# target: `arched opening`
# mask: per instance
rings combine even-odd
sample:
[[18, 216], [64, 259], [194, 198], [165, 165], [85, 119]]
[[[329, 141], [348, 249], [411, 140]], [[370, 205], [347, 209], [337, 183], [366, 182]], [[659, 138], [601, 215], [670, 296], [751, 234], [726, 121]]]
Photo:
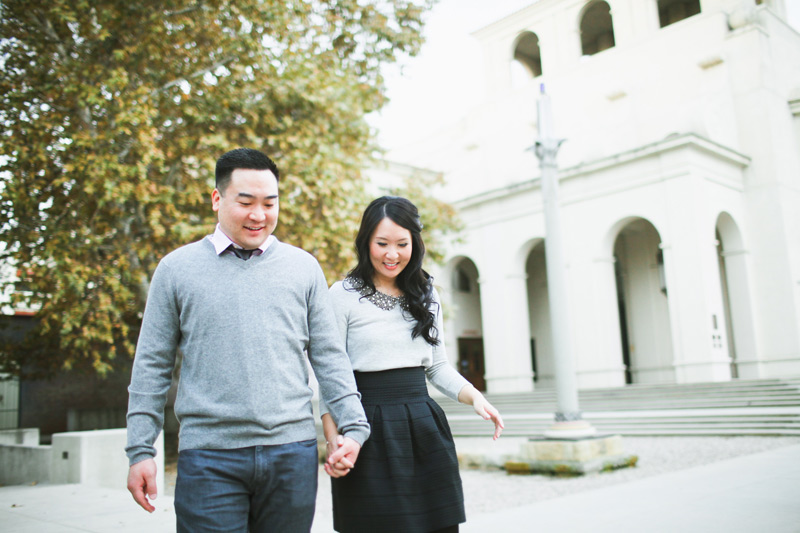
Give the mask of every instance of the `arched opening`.
[[658, 6], [660, 25], [662, 28], [685, 19], [701, 12], [700, 0], [658, 0]]
[[717, 247], [726, 327], [727, 342], [731, 364], [731, 377], [758, 377], [757, 371], [742, 367], [741, 361], [752, 361], [756, 360], [755, 347], [755, 334], [750, 311], [751, 307], [750, 302], [746, 264], [746, 254], [739, 229], [733, 218], [727, 213], [721, 213], [717, 219], [716, 230]]
[[637, 217], [623, 226], [615, 240], [613, 250], [614, 255], [622, 348], [626, 383], [654, 383], [675, 381], [667, 283], [665, 272], [664, 256], [660, 246], [661, 240], [657, 230], [649, 221]]
[[545, 258], [545, 245], [543, 240], [531, 250], [526, 261], [527, 288], [531, 341], [531, 360], [535, 383], [537, 388], [555, 388], [555, 375], [553, 355], [553, 346], [549, 299]]
[[582, 16], [580, 24], [580, 30], [582, 50], [582, 54], [585, 56], [593, 55], [600, 52], [615, 46], [615, 42], [612, 19], [609, 5], [605, 1], [599, 0], [590, 3], [585, 9]]
[[458, 351], [458, 371], [480, 391], [486, 391], [482, 317], [481, 312], [481, 302], [478, 270], [473, 261], [467, 258], [461, 258], [454, 263], [451, 278], [451, 289], [453, 309], [452, 314], [453, 318], [452, 323]]
[[[538, 36], [532, 32], [526, 31], [519, 35], [514, 46], [513, 61], [514, 67], [517, 71], [521, 71], [528, 80], [542, 75], [541, 59]], [[517, 64], [520, 68], [516, 68]]]
[[[732, 317], [730, 301], [730, 294], [726, 263], [723, 248], [722, 239], [718, 229], [715, 233], [716, 240], [723, 303], [724, 317], [726, 325], [726, 333], [728, 350], [728, 354], [730, 361], [731, 378], [739, 378], [736, 360], [735, 340], [733, 335], [732, 326]], [[713, 326], [715, 330], [718, 330], [715, 319]]]

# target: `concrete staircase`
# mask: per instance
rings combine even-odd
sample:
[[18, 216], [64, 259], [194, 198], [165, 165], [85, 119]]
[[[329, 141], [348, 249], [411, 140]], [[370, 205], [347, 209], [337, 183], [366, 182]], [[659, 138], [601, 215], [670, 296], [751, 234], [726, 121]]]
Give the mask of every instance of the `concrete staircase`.
[[[708, 383], [633, 385], [617, 388], [579, 390], [579, 408], [600, 434], [643, 435], [800, 435], [800, 376], [786, 379], [738, 380]], [[552, 423], [556, 405], [555, 390], [544, 390], [527, 393], [487, 394], [487, 398], [502, 414], [506, 427], [504, 436], [539, 436]], [[443, 399], [439, 402], [447, 414], [454, 436], [482, 436], [492, 433], [489, 424], [475, 415], [472, 408]]]

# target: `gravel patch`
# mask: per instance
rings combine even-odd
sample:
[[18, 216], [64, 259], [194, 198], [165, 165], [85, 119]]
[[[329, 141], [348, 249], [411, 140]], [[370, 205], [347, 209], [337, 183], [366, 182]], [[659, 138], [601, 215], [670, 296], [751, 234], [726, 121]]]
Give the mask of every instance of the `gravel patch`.
[[561, 478], [542, 475], [508, 475], [503, 471], [461, 470], [464, 489], [467, 515], [516, 507], [552, 498], [558, 497], [703, 465], [740, 456], [766, 451], [785, 446], [800, 444], [800, 437], [766, 437], [744, 436], [722, 437], [623, 437], [624, 452], [640, 457], [637, 466], [608, 472], [600, 472], [577, 477]]

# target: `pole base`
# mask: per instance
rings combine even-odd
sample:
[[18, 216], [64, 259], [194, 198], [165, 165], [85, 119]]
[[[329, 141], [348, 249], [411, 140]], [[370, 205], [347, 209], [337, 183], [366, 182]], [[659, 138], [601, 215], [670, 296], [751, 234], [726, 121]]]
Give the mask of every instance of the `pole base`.
[[558, 421], [544, 431], [544, 437], [551, 439], [578, 439], [591, 437], [597, 434], [596, 429], [586, 420], [580, 419], [578, 420], [572, 420]]
[[536, 473], [567, 476], [614, 470], [619, 468], [636, 466], [638, 456], [626, 454], [623, 450], [622, 437], [618, 435], [607, 435], [587, 438], [571, 439], [534, 438], [523, 444], [520, 453], [520, 460], [506, 462], [505, 467], [508, 474], [531, 474]]

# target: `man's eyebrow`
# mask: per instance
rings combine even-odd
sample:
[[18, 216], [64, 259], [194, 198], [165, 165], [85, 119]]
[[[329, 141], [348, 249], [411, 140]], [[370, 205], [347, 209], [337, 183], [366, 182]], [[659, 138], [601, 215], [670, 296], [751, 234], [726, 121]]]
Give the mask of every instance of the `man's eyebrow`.
[[[237, 198], [242, 197], [244, 197], [250, 199], [256, 199], [256, 196], [252, 194], [244, 192], [240, 192], [237, 194]], [[265, 199], [277, 199], [278, 197], [277, 193], [276, 195], [270, 195], [263, 198]]]

